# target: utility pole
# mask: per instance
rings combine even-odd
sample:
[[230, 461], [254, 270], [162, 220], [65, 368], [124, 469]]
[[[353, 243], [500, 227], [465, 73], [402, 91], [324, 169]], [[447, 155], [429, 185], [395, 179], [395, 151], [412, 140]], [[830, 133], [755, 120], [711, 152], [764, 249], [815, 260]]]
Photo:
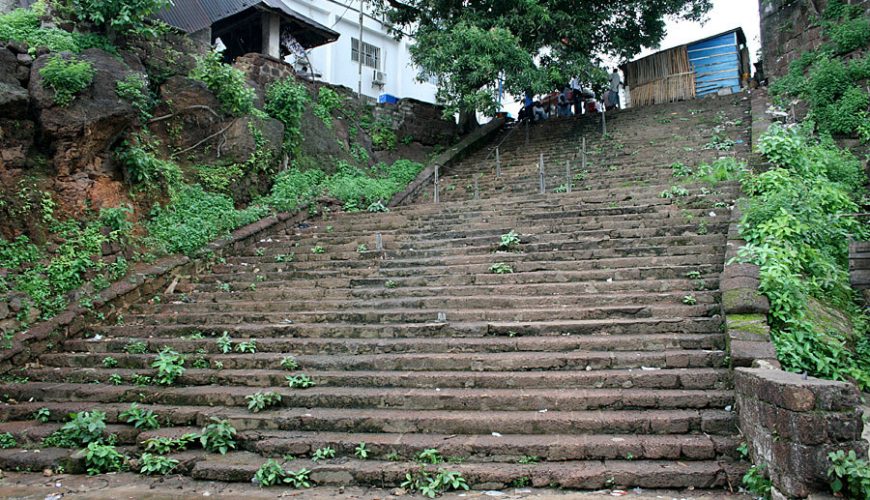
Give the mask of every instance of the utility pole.
[[363, 50], [363, 40], [364, 18], [364, 10], [365, 0], [360, 0], [359, 23], [358, 55], [358, 94], [361, 102], [365, 101], [362, 91], [362, 80], [364, 51]]

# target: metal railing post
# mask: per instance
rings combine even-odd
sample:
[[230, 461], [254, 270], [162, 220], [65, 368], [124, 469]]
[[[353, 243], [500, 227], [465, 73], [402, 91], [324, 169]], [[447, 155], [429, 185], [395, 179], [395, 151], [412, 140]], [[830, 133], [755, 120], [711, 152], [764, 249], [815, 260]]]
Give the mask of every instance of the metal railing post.
[[545, 185], [545, 175], [544, 156], [541, 152], [539, 162], [539, 170], [540, 190], [540, 194], [544, 194], [546, 190]]
[[572, 191], [572, 173], [571, 171], [570, 160], [566, 160], [565, 166], [566, 168], [566, 179], [567, 193], [571, 193]]
[[497, 178], [501, 178], [501, 171], [500, 154], [500, 150], [499, 146], [497, 146], [495, 151], [496, 163], [496, 174]]
[[604, 107], [603, 106], [601, 115], [602, 123], [602, 135], [605, 136], [607, 135], [606, 116], [606, 107]]
[[383, 252], [384, 250], [383, 240], [382, 235], [381, 233], [376, 233], [375, 238], [375, 247], [377, 252]]
[[436, 165], [434, 175], [434, 203], [440, 203], [440, 199], [439, 192], [440, 194], [439, 183], [440, 183], [439, 176], [440, 165]]
[[585, 173], [585, 171], [587, 167], [587, 151], [586, 140], [585, 135], [582, 139], [582, 169]]
[[529, 126], [530, 122], [528, 118], [527, 118], [525, 122], [525, 145], [528, 146], [529, 144]]
[[479, 177], [478, 175], [474, 175], [473, 180], [474, 178], [474, 199], [477, 200], [479, 199]]

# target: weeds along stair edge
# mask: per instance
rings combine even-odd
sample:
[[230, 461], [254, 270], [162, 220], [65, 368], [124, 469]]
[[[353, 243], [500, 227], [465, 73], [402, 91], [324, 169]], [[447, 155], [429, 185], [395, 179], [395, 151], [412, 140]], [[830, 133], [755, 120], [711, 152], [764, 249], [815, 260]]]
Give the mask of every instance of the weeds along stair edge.
[[[39, 453], [29, 452], [62, 426], [70, 412], [102, 410], [119, 451], [138, 456], [150, 437], [181, 437], [221, 418], [237, 429], [236, 448], [225, 455], [205, 451], [197, 440], [169, 455], [180, 461], [176, 470], [199, 479], [248, 482], [268, 458], [297, 457], [285, 469], [308, 468], [315, 483], [399, 486], [422, 453], [431, 468], [458, 471], [472, 488], [526, 485], [590, 489], [607, 487], [718, 488], [739, 482], [738, 442], [732, 385], [719, 306], [718, 277], [723, 265], [730, 204], [739, 196], [739, 184], [674, 177], [674, 161], [690, 167], [722, 157], [748, 155], [748, 101], [739, 95], [609, 113], [607, 138], [588, 117], [556, 119], [529, 127], [502, 135], [441, 176], [440, 204], [431, 203], [432, 189], [419, 194], [414, 203], [385, 213], [334, 214], [278, 231], [177, 288], [177, 292], [137, 304], [123, 312], [123, 322], [92, 325], [87, 338], [68, 339], [36, 363], [13, 373], [29, 381], [3, 384], [0, 433], [10, 432], [18, 447], [0, 451], [0, 468], [40, 470], [61, 465], [69, 472], [84, 470], [78, 449], [43, 447]], [[184, 370], [160, 386], [153, 365], [165, 347], [184, 355]], [[156, 414], [162, 427], [148, 430], [128, 424], [131, 402]], [[519, 236], [499, 251], [501, 237], [513, 231]], [[324, 448], [333, 448], [336, 457], [311, 460]], [[584, 136], [588, 153], [585, 169], [578, 154]], [[500, 176], [496, 176], [493, 148], [499, 141]], [[376, 233], [382, 236], [383, 252], [376, 247]], [[545, 165], [541, 195], [540, 155]], [[365, 460], [356, 450], [364, 442]]]

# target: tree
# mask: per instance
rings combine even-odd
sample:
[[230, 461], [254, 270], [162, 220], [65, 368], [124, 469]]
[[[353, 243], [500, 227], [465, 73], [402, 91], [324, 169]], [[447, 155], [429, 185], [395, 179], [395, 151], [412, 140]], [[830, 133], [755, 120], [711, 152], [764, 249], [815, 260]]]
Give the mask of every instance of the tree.
[[416, 41], [410, 50], [414, 61], [427, 72], [439, 78], [439, 97], [447, 103], [449, 112], [496, 111], [496, 82], [503, 76], [505, 90], [519, 96], [527, 89], [539, 93], [562, 87], [574, 75], [580, 75], [588, 82], [599, 81], [607, 75], [600, 67], [602, 55], [626, 59], [632, 57], [644, 47], [656, 45], [665, 35], [665, 17], [670, 16], [699, 21], [711, 6], [711, 0], [612, 0], [608, 2], [586, 0], [373, 0], [379, 11], [386, 14], [392, 22], [395, 36], [412, 36]]

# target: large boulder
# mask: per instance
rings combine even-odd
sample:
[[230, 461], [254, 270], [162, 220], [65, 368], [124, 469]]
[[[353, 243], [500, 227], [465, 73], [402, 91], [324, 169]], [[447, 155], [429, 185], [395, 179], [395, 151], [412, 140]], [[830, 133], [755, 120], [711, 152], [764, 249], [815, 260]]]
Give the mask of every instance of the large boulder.
[[17, 120], [0, 118], [0, 169], [7, 168], [23, 168], [26, 163], [28, 153], [33, 144], [35, 135], [35, 126], [34, 122], [27, 120]]
[[223, 154], [223, 161], [231, 163], [244, 163], [253, 155], [257, 148], [258, 135], [263, 141], [263, 148], [270, 152], [273, 159], [273, 165], [257, 165], [258, 169], [265, 170], [269, 167], [274, 165], [276, 159], [280, 157], [283, 140], [284, 126], [280, 121], [272, 118], [260, 119], [249, 117], [243, 117], [234, 120], [229, 126], [222, 141], [224, 145]]
[[134, 72], [122, 61], [101, 49], [89, 49], [80, 54], [80, 58], [91, 63], [95, 72], [93, 83], [78, 95], [67, 107], [55, 105], [53, 90], [47, 86], [39, 72], [52, 56], [44, 55], [33, 62], [29, 86], [31, 98], [44, 138], [50, 143], [54, 156], [54, 164], [59, 176], [64, 176], [78, 171], [99, 172], [110, 146], [115, 143], [123, 131], [132, 125], [137, 114], [130, 103], [116, 95], [116, 83]]
[[[160, 86], [161, 100], [153, 115], [159, 120], [148, 126], [165, 146], [167, 155], [171, 150], [182, 151], [192, 147], [218, 132], [226, 126], [219, 102], [212, 92], [202, 82], [181, 76], [173, 76]], [[190, 152], [196, 156], [203, 148], [195, 148]]]
[[0, 48], [0, 118], [21, 118], [26, 114], [28, 105], [29, 97], [27, 89], [22, 86], [18, 78], [19, 61], [15, 54], [5, 48]]

